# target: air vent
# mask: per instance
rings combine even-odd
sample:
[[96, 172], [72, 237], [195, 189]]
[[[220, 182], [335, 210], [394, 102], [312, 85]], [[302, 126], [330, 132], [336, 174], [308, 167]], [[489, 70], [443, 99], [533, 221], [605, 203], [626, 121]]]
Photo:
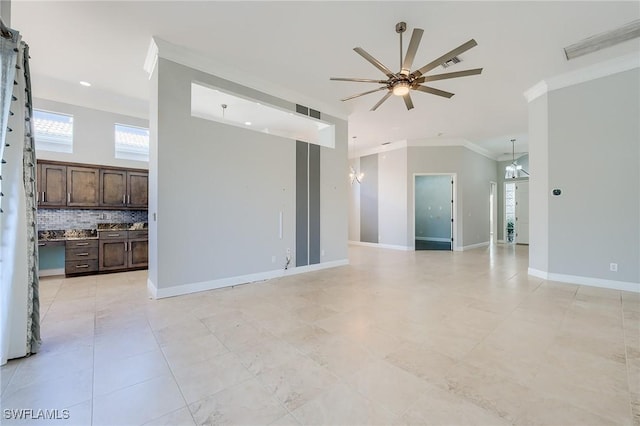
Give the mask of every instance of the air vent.
[[459, 57], [455, 56], [448, 61], [442, 64], [443, 69], [444, 68], [447, 68], [452, 65], [454, 65], [462, 61], [461, 60]]

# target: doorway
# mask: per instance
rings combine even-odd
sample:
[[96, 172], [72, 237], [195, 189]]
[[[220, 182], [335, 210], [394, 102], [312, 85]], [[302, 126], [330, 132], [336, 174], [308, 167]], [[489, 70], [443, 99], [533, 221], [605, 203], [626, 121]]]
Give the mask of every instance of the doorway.
[[415, 250], [453, 250], [454, 176], [449, 174], [423, 174], [414, 176], [414, 234]]

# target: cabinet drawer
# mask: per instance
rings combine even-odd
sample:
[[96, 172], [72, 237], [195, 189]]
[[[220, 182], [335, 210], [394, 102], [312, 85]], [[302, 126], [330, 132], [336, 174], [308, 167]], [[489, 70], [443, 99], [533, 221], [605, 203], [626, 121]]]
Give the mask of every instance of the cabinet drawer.
[[94, 239], [90, 239], [92, 240], [67, 240], [66, 243], [66, 248], [67, 250], [71, 249], [80, 248], [97, 248], [98, 246], [98, 241]]
[[92, 247], [90, 248], [82, 248], [66, 249], [65, 254], [65, 260], [68, 261], [89, 260], [93, 260], [98, 259], [98, 247]]
[[98, 259], [88, 260], [66, 261], [65, 264], [65, 275], [82, 274], [96, 272], [98, 271]]
[[98, 234], [100, 240], [109, 239], [126, 239], [128, 236], [128, 231], [126, 230], [110, 230], [108, 231], [99, 231]]
[[148, 230], [131, 230], [133, 231], [128, 231], [128, 238], [131, 239], [143, 239], [148, 238]]
[[38, 242], [38, 246], [39, 248], [44, 247], [48, 247], [65, 246], [65, 241], [51, 241], [41, 240], [39, 241]]

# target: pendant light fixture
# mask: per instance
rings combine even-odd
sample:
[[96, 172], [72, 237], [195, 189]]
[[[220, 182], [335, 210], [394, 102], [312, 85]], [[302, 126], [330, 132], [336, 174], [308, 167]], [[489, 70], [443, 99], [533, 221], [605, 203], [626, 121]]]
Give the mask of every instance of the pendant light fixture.
[[512, 147], [512, 163], [505, 167], [505, 179], [513, 179], [521, 177], [526, 177], [523, 175], [529, 176], [529, 173], [523, 169], [523, 166], [518, 164], [515, 158], [515, 143], [516, 139], [511, 139]]

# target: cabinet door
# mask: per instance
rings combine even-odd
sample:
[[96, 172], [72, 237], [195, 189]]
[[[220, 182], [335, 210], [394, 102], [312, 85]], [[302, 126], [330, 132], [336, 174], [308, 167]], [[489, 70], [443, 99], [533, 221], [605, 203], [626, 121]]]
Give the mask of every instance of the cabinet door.
[[126, 239], [122, 239], [118, 240], [115, 239], [111, 240], [99, 240], [99, 271], [104, 271], [126, 269], [128, 264], [128, 243]]
[[145, 237], [145, 239], [129, 239], [129, 267], [131, 268], [148, 267], [148, 241]]
[[66, 206], [67, 186], [67, 166], [48, 164], [44, 163], [39, 165], [39, 173], [38, 181], [39, 185], [38, 190], [40, 194], [39, 199], [39, 206]]
[[110, 170], [100, 169], [100, 206], [123, 206], [126, 204], [127, 178], [127, 172], [120, 170]]
[[148, 172], [131, 172], [131, 171], [127, 173], [128, 177], [127, 182], [128, 202], [127, 206], [129, 207], [148, 208]]
[[95, 168], [67, 166], [67, 206], [99, 206], [99, 169]]

